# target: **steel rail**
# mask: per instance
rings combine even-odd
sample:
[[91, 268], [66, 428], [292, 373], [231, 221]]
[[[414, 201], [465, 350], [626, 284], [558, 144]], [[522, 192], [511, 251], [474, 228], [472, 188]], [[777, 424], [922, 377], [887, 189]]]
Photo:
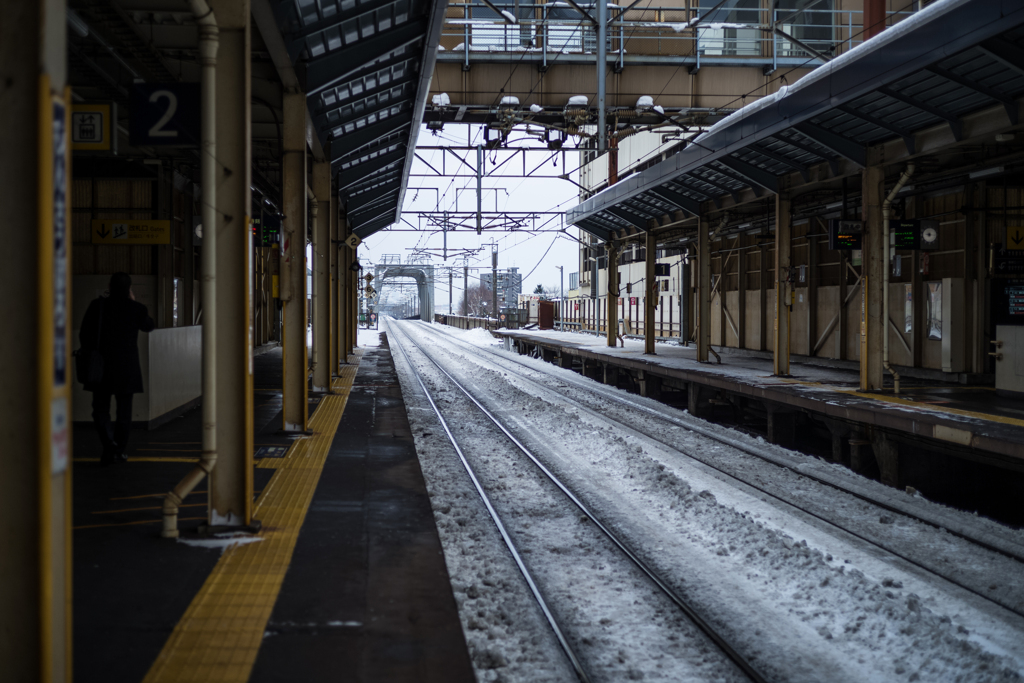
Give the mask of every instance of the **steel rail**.
[[[768, 683], [766, 679], [712, 626], [692, 607], [670, 587], [635, 553], [598, 519], [596, 515], [553, 473], [496, 417], [484, 406], [459, 382], [438, 363], [425, 349], [402, 329], [401, 334], [457, 388], [560, 490], [576, 505], [578, 509], [656, 585], [735, 665], [755, 683]], [[388, 330], [400, 329], [397, 325], [392, 326], [389, 321]], [[426, 392], [425, 387], [417, 373], [417, 379]]]
[[[527, 381], [559, 394], [564, 398], [623, 427], [639, 433], [736, 481], [835, 528], [981, 598], [1024, 618], [1024, 612], [994, 597], [943, 574], [931, 567], [860, 533], [846, 528], [835, 521], [791, 501], [768, 489], [739, 477], [735, 474], [658, 437], [625, 424], [619, 420], [587, 407], [581, 402], [542, 384], [535, 379], [520, 376]], [[826, 479], [794, 469], [788, 465], [772, 460], [756, 450], [734, 439], [715, 434], [710, 430], [664, 414], [648, 407], [613, 395], [601, 394], [600, 398], [637, 410], [758, 458], [774, 465], [788, 469], [795, 474], [840, 491], [889, 511], [911, 518], [1014, 560], [1024, 561], [1022, 557], [951, 529], [931, 520], [915, 515], [895, 506], [891, 506], [869, 496], [847, 489]], [[538, 370], [515, 359], [501, 356], [490, 350], [467, 343], [426, 327], [432, 333], [442, 337], [447, 341], [453, 340], [469, 349], [485, 352], [498, 358], [536, 372]], [[583, 385], [579, 378], [574, 377], [572, 382], [577, 388], [593, 392], [592, 388]]]
[[[400, 350], [405, 361], [433, 410], [465, 469], [518, 568], [528, 585], [535, 599], [581, 683], [590, 683], [591, 679], [559, 626], [533, 578], [476, 475], [419, 373], [401, 344], [394, 345]], [[393, 329], [389, 321], [386, 328], [389, 332]]]

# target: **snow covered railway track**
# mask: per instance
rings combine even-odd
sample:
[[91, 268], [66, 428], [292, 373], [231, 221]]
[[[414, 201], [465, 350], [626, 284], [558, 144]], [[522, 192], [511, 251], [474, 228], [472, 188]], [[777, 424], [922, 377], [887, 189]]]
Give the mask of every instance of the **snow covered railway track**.
[[[424, 331], [446, 344], [454, 343], [485, 363], [508, 369], [515, 367], [527, 370], [529, 374], [518, 374], [517, 379], [536, 386], [540, 390], [554, 392], [584, 410], [594, 411], [604, 419], [629, 431], [635, 431], [723, 475], [899, 559], [1019, 617], [1024, 617], [1024, 604], [1019, 599], [1005, 598], [986, 582], [968, 581], [955, 575], [953, 571], [965, 571], [964, 562], [953, 562], [951, 567], [940, 567], [941, 557], [914, 555], [901, 549], [897, 542], [871, 534], [801, 501], [783, 491], [761, 484], [756, 476], [747, 476], [719, 464], [720, 452], [713, 457], [696, 454], [705, 450], [698, 445], [686, 448], [666, 437], [666, 426], [688, 430], [699, 439], [708, 440], [785, 469], [795, 475], [843, 492], [887, 511], [902, 515], [1015, 561], [1024, 562], [1024, 548], [1010, 540], [991, 535], [971, 533], [953, 520], [942, 519], [941, 514], [922, 514], [906, 505], [884, 499], [837, 477], [812, 471], [774, 451], [779, 449], [767, 444], [749, 445], [738, 439], [713, 431], [710, 425], [697, 424], [695, 419], [681, 419], [633, 400], [619, 396], [602, 385], [594, 386], [592, 381], [558, 372], [557, 385], [553, 387], [530, 375], [540, 373], [555, 379], [555, 374], [543, 372], [532, 365], [446, 334], [429, 325], [413, 323], [415, 329]], [[655, 425], [638, 424], [626, 414], [610, 413], [602, 404], [620, 407], [656, 421]], [[567, 389], [579, 391], [591, 400], [585, 401]]]
[[474, 468], [471, 464], [422, 375], [410, 358], [408, 348], [413, 348], [456, 388], [518, 451], [525, 455], [553, 486], [601, 532], [605, 538], [667, 598], [741, 671], [746, 678], [757, 683], [767, 683], [767, 679], [711, 624], [686, 600], [673, 590], [667, 582], [635, 553], [586, 505], [525, 445], [490, 411], [413, 339], [402, 330], [400, 339], [394, 333], [398, 326], [391, 323], [392, 347], [400, 350], [411, 373], [419, 386], [456, 453], [538, 605], [579, 680], [588, 683], [593, 680], [583, 659], [574, 648], [544, 596], [537, 580], [525, 561]]

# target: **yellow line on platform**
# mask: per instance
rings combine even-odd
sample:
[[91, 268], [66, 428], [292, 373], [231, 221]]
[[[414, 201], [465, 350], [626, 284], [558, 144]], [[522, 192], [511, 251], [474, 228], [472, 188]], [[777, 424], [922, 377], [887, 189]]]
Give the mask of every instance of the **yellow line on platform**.
[[837, 390], [841, 393], [897, 404], [908, 407], [913, 407], [922, 410], [943, 412], [998, 423], [1016, 426], [1024, 426], [1024, 420], [993, 414], [971, 411], [915, 401], [910, 399], [905, 399], [893, 396], [849, 390]]
[[309, 424], [313, 436], [295, 441], [256, 503], [254, 516], [262, 522], [261, 542], [235, 546], [226, 550], [174, 630], [145, 678], [143, 683], [156, 683], [165, 681], [190, 682], [242, 683], [248, 680], [308, 509], [351, 390], [357, 365], [344, 367], [341, 377], [332, 384], [333, 393], [324, 397]]

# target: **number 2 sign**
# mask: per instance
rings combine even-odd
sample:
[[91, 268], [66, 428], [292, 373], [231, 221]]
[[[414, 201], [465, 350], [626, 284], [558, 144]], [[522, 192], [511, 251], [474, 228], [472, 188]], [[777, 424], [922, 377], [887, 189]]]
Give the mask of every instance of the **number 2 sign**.
[[135, 84], [131, 93], [130, 108], [130, 146], [198, 146], [200, 141], [200, 92], [198, 83], [147, 84]]

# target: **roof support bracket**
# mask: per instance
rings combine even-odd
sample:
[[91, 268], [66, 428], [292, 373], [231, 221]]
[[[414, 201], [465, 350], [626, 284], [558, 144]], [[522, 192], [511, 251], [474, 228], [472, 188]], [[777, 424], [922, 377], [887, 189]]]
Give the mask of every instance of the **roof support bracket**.
[[696, 200], [678, 193], [662, 186], [649, 189], [647, 193], [672, 204], [694, 215], [699, 215], [700, 211], [700, 202]]
[[941, 67], [932, 65], [926, 69], [947, 80], [954, 82], [963, 87], [983, 95], [1003, 104], [1011, 125], [1017, 125], [1019, 120], [1017, 107], [1016, 103], [1012, 97], [998, 92], [986, 86]]
[[727, 156], [718, 159], [718, 163], [737, 173], [750, 182], [774, 194], [778, 194], [778, 180], [776, 176], [764, 170], [746, 162], [732, 157]]
[[806, 122], [795, 125], [794, 128], [807, 138], [854, 163], [862, 168], [867, 168], [867, 155], [864, 147], [848, 139], [814, 124]]
[[961, 141], [963, 128], [961, 119], [955, 115], [938, 108], [932, 105], [893, 89], [889, 87], [883, 87], [878, 90], [889, 97], [896, 100], [946, 121], [950, 128], [955, 141]]

